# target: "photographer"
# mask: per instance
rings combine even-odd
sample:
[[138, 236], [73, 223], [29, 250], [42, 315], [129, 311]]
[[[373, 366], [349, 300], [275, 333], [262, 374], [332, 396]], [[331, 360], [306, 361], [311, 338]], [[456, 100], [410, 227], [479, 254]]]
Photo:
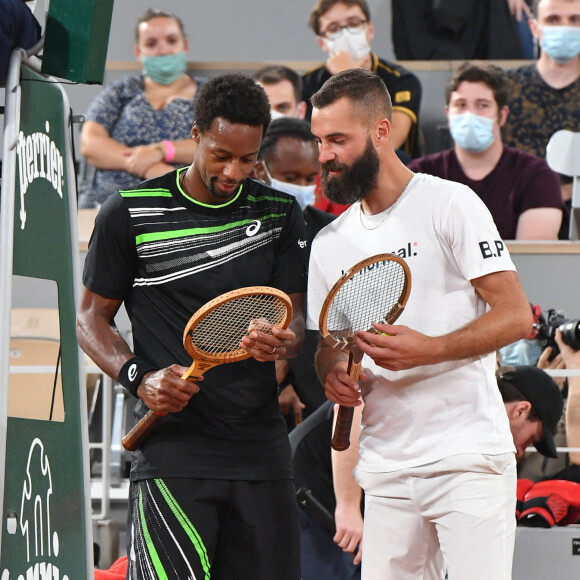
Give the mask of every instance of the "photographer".
[[[565, 415], [567, 447], [580, 447], [580, 377], [573, 376], [568, 378], [568, 389]], [[543, 352], [538, 361], [538, 366], [543, 369], [580, 369], [580, 349], [575, 349], [564, 341], [560, 330], [556, 329], [554, 338], [559, 351], [553, 360], [549, 360], [554, 349], [549, 345]], [[569, 466], [549, 477], [549, 479], [561, 479], [580, 482], [580, 452], [569, 452]]]

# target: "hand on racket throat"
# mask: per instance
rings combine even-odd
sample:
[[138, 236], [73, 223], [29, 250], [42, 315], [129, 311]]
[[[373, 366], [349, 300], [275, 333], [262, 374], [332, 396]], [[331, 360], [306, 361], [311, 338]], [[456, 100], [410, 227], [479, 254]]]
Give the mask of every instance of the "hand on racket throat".
[[292, 319], [287, 329], [276, 327], [269, 329], [262, 329], [258, 320], [249, 325], [248, 334], [240, 341], [240, 347], [247, 351], [253, 358], [261, 362], [274, 361], [281, 359], [293, 358], [298, 355], [304, 338], [305, 319], [304, 310], [305, 294], [290, 294], [289, 297], [292, 303]]

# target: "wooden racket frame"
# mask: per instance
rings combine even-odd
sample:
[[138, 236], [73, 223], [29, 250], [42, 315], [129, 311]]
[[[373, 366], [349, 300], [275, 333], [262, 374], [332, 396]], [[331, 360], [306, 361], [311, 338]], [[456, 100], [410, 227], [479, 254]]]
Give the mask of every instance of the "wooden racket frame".
[[[396, 321], [405, 308], [411, 288], [411, 274], [407, 263], [401, 258], [393, 254], [386, 253], [375, 255], [358, 262], [342, 275], [333, 286], [327, 295], [321, 309], [319, 319], [319, 327], [322, 339], [327, 346], [349, 354], [347, 371], [350, 377], [357, 381], [359, 380], [361, 364], [364, 353], [357, 347], [354, 338], [335, 338], [328, 329], [327, 322], [329, 310], [336, 296], [344, 284], [357, 273], [372, 264], [387, 261], [396, 261], [403, 267], [405, 274], [405, 283], [399, 300], [383, 318], [389, 325]], [[331, 444], [333, 449], [340, 451], [346, 450], [350, 445], [350, 434], [354, 412], [354, 407], [340, 405], [338, 412]], [[375, 333], [374, 327], [367, 330]]]
[[[191, 340], [191, 334], [203, 319], [214, 310], [226, 303], [245, 296], [262, 295], [268, 295], [278, 298], [286, 307], [286, 316], [282, 322], [275, 325], [286, 329], [292, 320], [293, 308], [290, 297], [284, 292], [275, 288], [266, 286], [252, 286], [238, 289], [225, 293], [213, 299], [196, 311], [185, 326], [183, 337], [184, 348], [194, 361], [181, 378], [194, 382], [208, 370], [220, 364], [237, 362], [251, 357], [251, 354], [240, 347], [233, 351], [213, 354], [196, 347]], [[123, 447], [130, 451], [135, 451], [166, 414], [150, 411], [122, 439]]]

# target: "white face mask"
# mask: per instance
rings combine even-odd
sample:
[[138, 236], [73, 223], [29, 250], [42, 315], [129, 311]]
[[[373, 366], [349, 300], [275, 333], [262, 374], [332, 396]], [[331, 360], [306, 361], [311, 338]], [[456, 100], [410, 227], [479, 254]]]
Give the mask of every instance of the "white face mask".
[[271, 116], [271, 120], [273, 121], [278, 119], [287, 118], [297, 118], [297, 114], [298, 112], [296, 109], [296, 114], [292, 116], [293, 115], [287, 115], [278, 111], [272, 109], [270, 110]]
[[271, 181], [271, 187], [294, 196], [303, 210], [310, 204], [314, 203], [315, 191], [315, 184], [304, 186], [285, 182], [272, 178]]
[[331, 38], [325, 39], [328, 50], [331, 56], [340, 51], [347, 51], [351, 55], [353, 59], [358, 60], [364, 57], [370, 53], [370, 47], [366, 37], [366, 29], [361, 29], [354, 32], [350, 32], [343, 28], [335, 35]]
[[275, 189], [294, 196], [303, 210], [310, 204], [314, 203], [316, 184], [304, 186], [281, 181], [271, 177], [271, 176], [265, 162], [261, 162], [266, 174], [270, 181], [270, 186]]

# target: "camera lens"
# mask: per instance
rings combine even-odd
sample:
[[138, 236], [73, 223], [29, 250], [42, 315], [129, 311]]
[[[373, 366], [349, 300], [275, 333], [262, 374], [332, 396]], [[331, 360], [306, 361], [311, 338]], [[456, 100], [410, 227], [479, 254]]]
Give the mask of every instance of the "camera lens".
[[580, 350], [580, 320], [570, 320], [558, 327], [561, 332], [563, 341], [572, 348], [576, 350]]

